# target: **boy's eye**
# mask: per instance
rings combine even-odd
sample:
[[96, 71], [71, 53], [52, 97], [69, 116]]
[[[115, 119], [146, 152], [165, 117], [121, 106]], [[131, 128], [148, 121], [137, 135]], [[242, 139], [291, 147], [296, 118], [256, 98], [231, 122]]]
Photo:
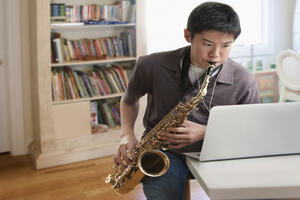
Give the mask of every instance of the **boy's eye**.
[[212, 46], [212, 44], [208, 43], [204, 43], [204, 46]]

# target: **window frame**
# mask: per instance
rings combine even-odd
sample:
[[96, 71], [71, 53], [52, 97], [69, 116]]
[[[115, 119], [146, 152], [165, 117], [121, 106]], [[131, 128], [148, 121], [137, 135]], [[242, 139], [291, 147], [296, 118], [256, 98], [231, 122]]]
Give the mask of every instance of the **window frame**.
[[[273, 15], [274, 11], [274, 4], [269, 0], [263, 0], [261, 1], [262, 5], [262, 10], [261, 8], [262, 16], [264, 17], [262, 21], [261, 28], [262, 32], [261, 33], [262, 42], [258, 44], [246, 45], [234, 45], [231, 52], [230, 57], [234, 58], [247, 57], [260, 56], [264, 55], [273, 54], [274, 52], [274, 37], [272, 33], [274, 32], [274, 19]], [[267, 14], [263, 13], [267, 12]]]

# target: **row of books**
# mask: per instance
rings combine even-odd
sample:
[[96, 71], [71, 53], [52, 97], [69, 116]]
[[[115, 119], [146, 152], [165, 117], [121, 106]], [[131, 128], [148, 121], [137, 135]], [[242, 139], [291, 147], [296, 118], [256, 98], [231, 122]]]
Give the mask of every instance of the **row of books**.
[[126, 65], [110, 65], [108, 66], [93, 66], [93, 69], [88, 71], [74, 70], [69, 67], [61, 67], [52, 69], [51, 77], [52, 89], [52, 100], [55, 101], [70, 100], [74, 99], [94, 97], [124, 92], [128, 86], [128, 82], [132, 71], [132, 66]]
[[88, 39], [70, 40], [62, 37], [62, 33], [58, 33], [54, 32], [51, 33], [51, 59], [52, 63], [60, 63], [73, 61], [78, 60], [91, 60], [106, 59], [109, 57], [120, 57], [124, 56], [135, 57], [135, 36], [133, 31], [120, 32], [120, 36], [114, 36], [102, 38]]
[[124, 0], [112, 5], [99, 5], [95, 4], [85, 5], [68, 5], [61, 3], [51, 3], [51, 20], [53, 23], [62, 22], [73, 23], [93, 21], [110, 20], [114, 21], [127, 22], [133, 22], [135, 14], [135, 5], [131, 4], [130, 0]]
[[96, 120], [91, 124], [95, 123], [96, 124], [106, 124], [111, 128], [121, 125], [120, 110], [120, 106], [119, 99], [113, 99], [109, 100], [103, 100], [99, 101], [91, 102], [91, 112], [92, 116], [94, 116], [92, 120]]

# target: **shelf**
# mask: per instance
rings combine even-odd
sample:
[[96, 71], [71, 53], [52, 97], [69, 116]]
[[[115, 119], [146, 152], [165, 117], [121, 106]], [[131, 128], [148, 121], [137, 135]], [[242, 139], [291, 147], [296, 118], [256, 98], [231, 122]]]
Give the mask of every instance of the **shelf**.
[[118, 93], [116, 94], [112, 94], [101, 96], [92, 97], [88, 98], [84, 98], [69, 100], [55, 101], [51, 104], [56, 105], [61, 104], [74, 103], [88, 101], [98, 100], [103, 99], [107, 99], [116, 97], [120, 97], [125, 93]]
[[135, 61], [136, 59], [136, 57], [114, 57], [112, 58], [99, 60], [81, 61], [66, 62], [60, 63], [52, 63], [51, 66], [52, 67], [72, 66], [79, 65], [84, 65], [101, 64], [111, 63], [120, 62]]
[[74, 23], [58, 23], [54, 24], [51, 24], [51, 30], [76, 30], [89, 29], [87, 30], [94, 29], [103, 29], [120, 28], [132, 28], [136, 27], [136, 25], [135, 23], [121, 24], [117, 24], [107, 25], [103, 24], [97, 25], [83, 25], [79, 23], [78, 24]]

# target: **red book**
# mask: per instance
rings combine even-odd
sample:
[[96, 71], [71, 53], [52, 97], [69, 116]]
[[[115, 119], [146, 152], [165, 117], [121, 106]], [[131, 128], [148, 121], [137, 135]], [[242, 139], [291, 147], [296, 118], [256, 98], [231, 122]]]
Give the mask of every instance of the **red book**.
[[75, 51], [75, 52], [77, 59], [82, 60], [83, 60], [82, 55], [81, 55], [79, 47], [77, 41], [72, 41]]

